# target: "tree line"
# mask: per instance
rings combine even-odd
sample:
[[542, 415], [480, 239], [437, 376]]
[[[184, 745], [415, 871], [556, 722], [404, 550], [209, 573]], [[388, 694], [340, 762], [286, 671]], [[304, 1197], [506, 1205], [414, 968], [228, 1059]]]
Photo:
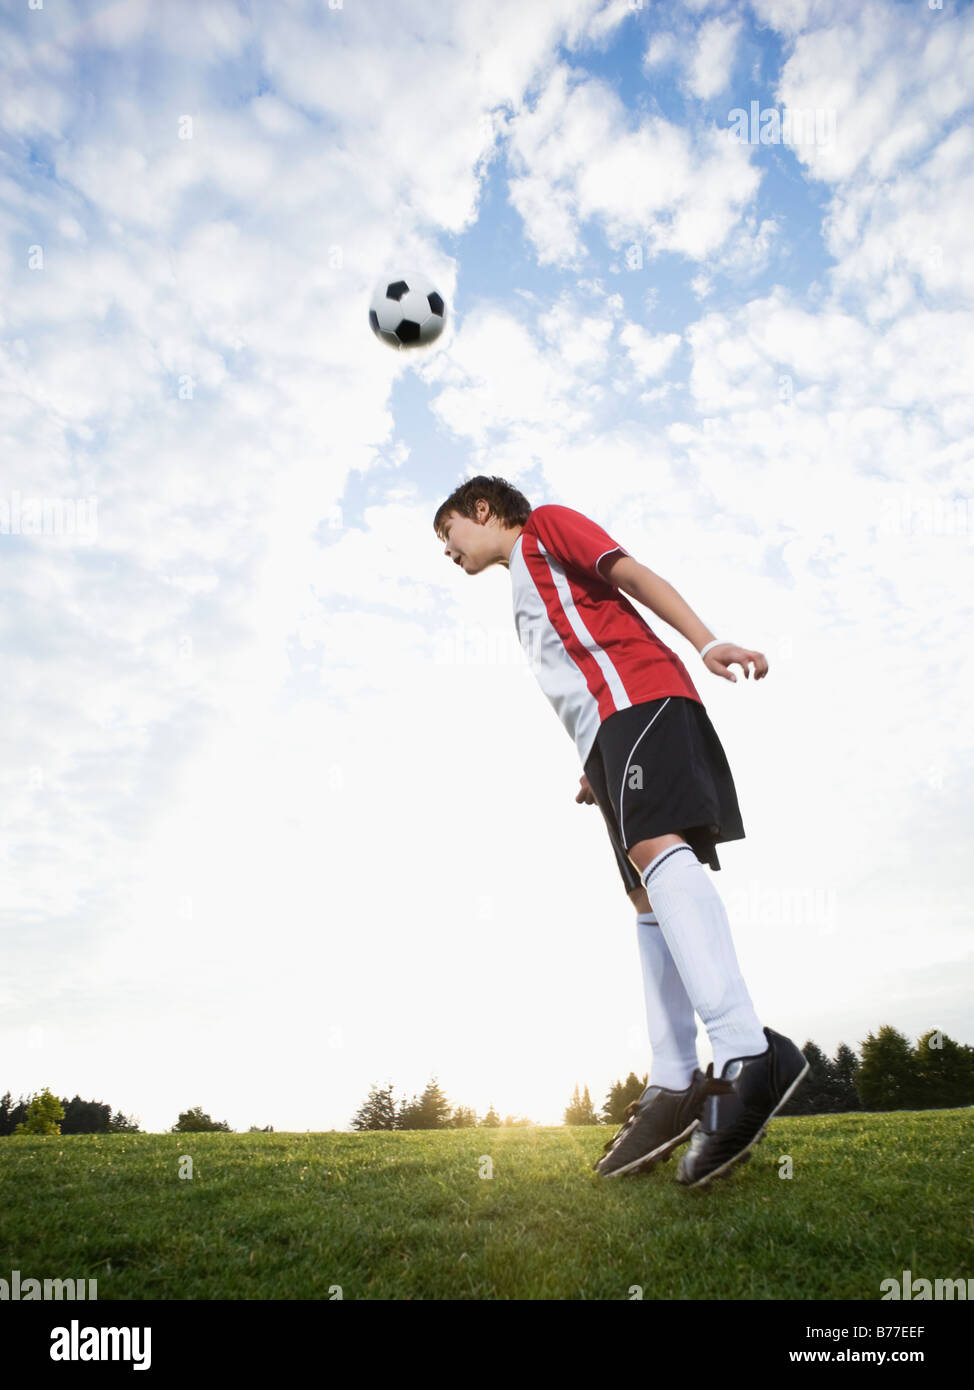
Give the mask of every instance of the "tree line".
[[[915, 1045], [893, 1027], [885, 1025], [863, 1042], [858, 1056], [847, 1043], [840, 1043], [834, 1057], [828, 1058], [812, 1039], [802, 1049], [811, 1069], [793, 1097], [779, 1111], [780, 1116], [905, 1109], [955, 1108], [974, 1105], [974, 1047], [959, 1044], [940, 1030], [928, 1030]], [[417, 1100], [396, 1104], [391, 1087], [373, 1088], [352, 1121], [354, 1130], [386, 1130], [485, 1127], [507, 1124], [530, 1124], [529, 1120], [500, 1119], [492, 1105], [483, 1119], [467, 1107], [452, 1106], [433, 1080]], [[587, 1084], [580, 1090], [577, 1083], [562, 1116], [565, 1125], [620, 1125], [625, 1121], [627, 1106], [644, 1092], [649, 1076], [631, 1073], [623, 1080], [614, 1081], [599, 1111], [594, 1107]]]
[[112, 1112], [111, 1106], [102, 1102], [84, 1101], [77, 1095], [70, 1100], [60, 1100], [45, 1088], [35, 1096], [21, 1097], [15, 1106], [9, 1091], [0, 1098], [0, 1136], [16, 1133], [54, 1133], [69, 1134], [92, 1133], [138, 1132], [138, 1124], [120, 1111]]
[[[974, 1047], [956, 1042], [940, 1030], [930, 1029], [913, 1045], [905, 1035], [886, 1024], [863, 1042], [858, 1056], [847, 1043], [840, 1043], [832, 1059], [811, 1039], [801, 1048], [811, 1068], [795, 1095], [776, 1113], [787, 1116], [849, 1112], [955, 1108], [974, 1105]], [[614, 1082], [599, 1113], [595, 1111], [586, 1086], [580, 1096], [577, 1085], [564, 1116], [565, 1125], [622, 1124], [628, 1104], [641, 1095], [647, 1084], [648, 1074], [640, 1078], [631, 1072], [625, 1081]]]
[[352, 1118], [351, 1125], [354, 1130], [401, 1130], [458, 1129], [480, 1127], [526, 1126], [533, 1124], [530, 1119], [508, 1115], [502, 1120], [492, 1104], [482, 1118], [470, 1107], [451, 1104], [433, 1076], [420, 1095], [396, 1102], [391, 1084], [383, 1088], [373, 1084], [366, 1099]]
[[[955, 1108], [974, 1105], [974, 1047], [958, 1043], [940, 1030], [930, 1029], [914, 1043], [888, 1024], [862, 1042], [859, 1056], [844, 1042], [830, 1059], [811, 1039], [801, 1048], [811, 1068], [796, 1094], [777, 1112], [782, 1115], [805, 1115], [846, 1112]], [[482, 1118], [473, 1108], [450, 1102], [433, 1076], [420, 1095], [396, 1101], [392, 1085], [374, 1086], [350, 1122], [353, 1130], [453, 1129], [532, 1125], [531, 1119], [508, 1114], [502, 1119], [492, 1103]], [[86, 1101], [77, 1095], [61, 1101], [47, 1089], [14, 1104], [9, 1090], [0, 1100], [0, 1136], [15, 1134], [141, 1133], [137, 1122], [104, 1102]], [[587, 1084], [580, 1092], [577, 1083], [563, 1116], [565, 1125], [621, 1125], [628, 1105], [642, 1094], [649, 1078], [632, 1073], [611, 1085], [599, 1112], [594, 1109]], [[199, 1106], [182, 1111], [169, 1132], [233, 1132], [226, 1121], [215, 1121]], [[250, 1126], [249, 1132], [273, 1132], [273, 1126]]]
[[[85, 1101], [77, 1095], [70, 1100], [59, 1100], [46, 1086], [42, 1091], [27, 1098], [22, 1097], [15, 1106], [9, 1091], [0, 1099], [0, 1135], [24, 1134], [141, 1133], [138, 1123], [118, 1110], [113, 1114], [110, 1106], [103, 1102]], [[198, 1106], [181, 1113], [169, 1132], [233, 1132], [226, 1121], [215, 1121]], [[273, 1132], [273, 1125], [263, 1127], [251, 1126], [249, 1132]]]

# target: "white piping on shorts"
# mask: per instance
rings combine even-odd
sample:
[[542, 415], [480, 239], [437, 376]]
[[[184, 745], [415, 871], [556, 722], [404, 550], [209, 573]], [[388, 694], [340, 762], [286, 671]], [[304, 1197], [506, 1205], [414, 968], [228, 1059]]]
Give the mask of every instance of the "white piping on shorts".
[[626, 781], [632, 757], [636, 747], [669, 702], [671, 697], [667, 697], [663, 704], [637, 738], [630, 751], [623, 777], [620, 791], [619, 814], [620, 839], [623, 851], [626, 853], [622, 806]]

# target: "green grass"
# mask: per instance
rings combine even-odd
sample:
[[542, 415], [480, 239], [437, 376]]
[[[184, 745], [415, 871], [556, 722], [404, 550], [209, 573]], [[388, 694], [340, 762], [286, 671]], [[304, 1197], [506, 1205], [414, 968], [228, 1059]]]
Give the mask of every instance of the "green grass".
[[[326, 1299], [335, 1284], [347, 1299], [627, 1299], [634, 1284], [646, 1299], [878, 1299], [881, 1280], [910, 1269], [915, 1277], [970, 1277], [974, 1211], [974, 1129], [970, 1110], [777, 1119], [749, 1163], [709, 1190], [689, 1191], [675, 1183], [675, 1159], [642, 1178], [604, 1180], [590, 1169], [612, 1129], [591, 1127], [389, 1133], [132, 1135], [0, 1138], [0, 1278], [97, 1278], [99, 1299]], [[193, 1179], [178, 1178], [180, 1154], [193, 1158]], [[779, 1178], [779, 1155], [793, 1158], [793, 1178]], [[493, 1177], [480, 1177], [481, 1155], [493, 1158]]]

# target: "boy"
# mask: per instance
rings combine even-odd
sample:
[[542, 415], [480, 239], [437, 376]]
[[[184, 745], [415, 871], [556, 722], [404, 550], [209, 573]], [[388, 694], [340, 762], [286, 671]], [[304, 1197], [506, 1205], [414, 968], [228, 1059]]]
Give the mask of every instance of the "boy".
[[[585, 515], [561, 505], [532, 506], [503, 478], [478, 476], [459, 486], [439, 507], [432, 522], [448, 557], [471, 575], [498, 563], [510, 569], [518, 636], [544, 692], [574, 741], [584, 770], [576, 801], [600, 806], [627, 894], [635, 907], [652, 1056], [650, 1085], [628, 1108], [626, 1121], [594, 1167], [605, 1177], [649, 1171], [689, 1139], [675, 1176], [684, 1185], [701, 1187], [749, 1159], [768, 1122], [809, 1071], [808, 1063], [793, 1041], [760, 1024], [740, 972], [725, 910], [703, 866], [719, 871], [715, 844], [745, 837], [734, 785], [721, 745], [685, 666], [623, 596], [630, 593], [693, 643], [710, 672], [736, 682], [730, 664], [759, 679], [769, 671], [764, 655], [715, 638], [672, 587], [636, 560]], [[715, 1056], [704, 1075], [697, 1066], [695, 1012], [706, 1028]]]

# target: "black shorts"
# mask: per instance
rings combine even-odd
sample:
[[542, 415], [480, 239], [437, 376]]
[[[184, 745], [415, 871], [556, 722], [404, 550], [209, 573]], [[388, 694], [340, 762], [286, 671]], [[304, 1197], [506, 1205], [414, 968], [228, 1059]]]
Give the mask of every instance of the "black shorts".
[[627, 893], [642, 884], [639, 873], [628, 858], [627, 850], [642, 840], [672, 833], [683, 835], [701, 862], [718, 871], [720, 866], [714, 846], [720, 842], [745, 838], [734, 782], [724, 751], [703, 705], [684, 696], [670, 696], [617, 711], [603, 721], [583, 769], [604, 818]]

